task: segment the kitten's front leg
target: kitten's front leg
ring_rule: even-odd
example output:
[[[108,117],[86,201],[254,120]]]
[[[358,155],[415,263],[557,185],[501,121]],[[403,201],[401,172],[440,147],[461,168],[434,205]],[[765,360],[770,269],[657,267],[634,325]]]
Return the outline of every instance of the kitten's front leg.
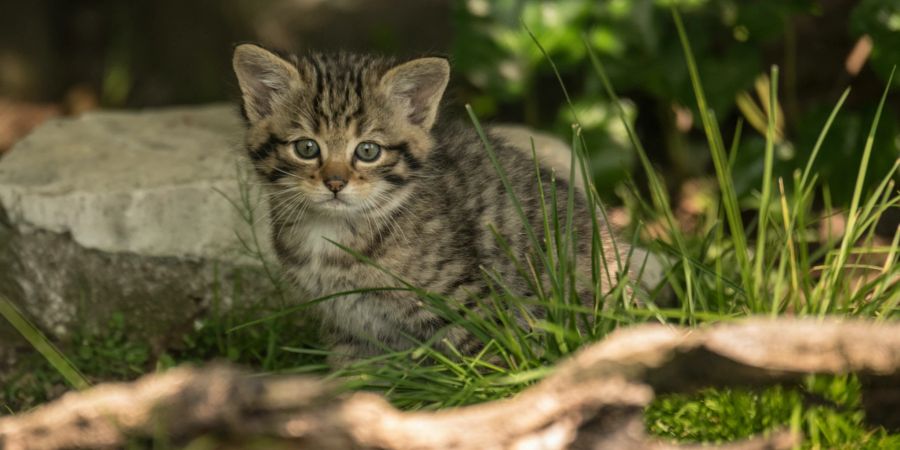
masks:
[[[371,343],[362,341],[356,337],[336,330],[330,330],[323,334],[329,351],[326,360],[327,365],[333,370],[338,370],[347,368],[366,359],[382,354],[383,352]]]
[[[349,343],[343,343],[332,346],[329,351],[326,361],[327,365],[333,370],[338,370],[348,368],[364,359],[373,355],[366,351],[367,349],[360,345]]]

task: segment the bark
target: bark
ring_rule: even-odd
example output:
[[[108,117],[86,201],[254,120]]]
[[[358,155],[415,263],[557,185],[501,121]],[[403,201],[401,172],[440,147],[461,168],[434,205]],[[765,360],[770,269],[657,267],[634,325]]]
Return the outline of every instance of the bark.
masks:
[[[743,386],[754,387],[795,382],[808,373],[858,373],[864,383],[864,403],[877,405],[866,413],[870,422],[897,426],[900,404],[900,324],[830,320],[754,320],[690,330],[658,325],[645,325],[617,331],[603,341],[587,347],[562,364],[546,379],[512,398],[472,406],[433,412],[400,412],[379,396],[368,393],[338,394],[335,386],[313,378],[284,376],[257,377],[222,365],[199,368],[184,367],[145,377],[133,383],[112,383],[73,393],[28,413],[0,419],[0,450],[114,448],[162,440],[171,445],[193,444],[206,448],[388,449],[646,449],[692,448],[646,436],[641,412],[657,393],[688,392],[704,387]],[[782,430],[763,436],[718,447],[732,449],[790,449],[800,438]]]

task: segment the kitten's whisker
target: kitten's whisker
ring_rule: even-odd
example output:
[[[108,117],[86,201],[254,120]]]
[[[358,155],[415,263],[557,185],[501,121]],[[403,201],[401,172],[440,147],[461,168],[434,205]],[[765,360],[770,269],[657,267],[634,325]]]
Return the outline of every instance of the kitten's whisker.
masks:
[[[284,183],[276,182],[246,182],[247,185],[257,187],[266,187],[283,188],[286,186]]]
[[[391,228],[391,234],[397,234],[400,239],[405,243],[410,243],[402,228],[397,222],[391,213],[394,211],[385,211],[379,208],[375,208],[370,211],[375,217]],[[386,203],[394,199],[382,192],[377,192],[372,194],[372,196]],[[401,201],[394,209],[405,213],[409,212],[408,208]]]
[[[280,224],[277,236],[280,237],[285,227],[289,225],[291,230],[295,230],[298,228],[293,225],[302,218],[311,203],[304,198],[301,198],[290,207],[286,210],[290,212],[286,220]]]
[[[302,192],[299,192],[288,199],[278,207],[279,211],[276,216],[272,221],[273,226],[278,224],[279,228],[276,237],[280,237],[282,232],[287,224],[295,222],[294,216],[301,217],[303,213],[309,204],[308,200],[304,197]]]
[[[362,214],[366,221],[369,231],[370,236],[375,236],[377,233],[377,226],[373,219],[370,215],[366,213],[366,209],[370,209],[376,206],[371,196],[364,199],[364,208]]]
[[[277,191],[271,192],[265,195],[271,200],[275,199],[279,197],[285,197],[289,194],[295,194],[299,192],[304,192],[302,188],[298,186],[294,186],[296,187],[291,187]]]
[[[285,206],[298,200],[299,196],[301,201],[306,201],[302,198],[303,194],[301,189],[298,188],[294,190],[290,190],[278,193],[284,197],[278,199],[273,202],[273,199],[269,199],[270,206],[269,209],[270,213],[277,210],[276,215],[271,217],[273,224],[285,214],[291,211],[289,208],[285,208]],[[286,194],[291,193],[291,196]]]
[[[293,173],[291,173],[277,167],[272,167],[272,169],[289,177],[294,178],[299,180],[303,180],[305,179]]]

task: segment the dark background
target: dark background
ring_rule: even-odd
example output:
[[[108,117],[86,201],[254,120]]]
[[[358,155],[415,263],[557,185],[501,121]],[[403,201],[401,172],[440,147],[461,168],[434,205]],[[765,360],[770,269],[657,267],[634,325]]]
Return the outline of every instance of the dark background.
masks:
[[[817,169],[830,184],[837,204],[848,201],[853,177],[846,176],[848,168],[855,174],[874,110],[892,66],[900,60],[900,0],[637,0],[633,1],[439,0],[291,0],[23,1],[1,0],[0,5],[0,151],[7,148],[33,125],[56,114],[78,114],[94,108],[138,108],[237,100],[237,89],[229,65],[233,44],[249,41],[288,51],[347,49],[407,56],[438,53],[450,56],[455,70],[450,94],[457,104],[470,103],[484,119],[518,122],[553,131],[568,140],[572,118],[550,66],[521,25],[528,25],[558,65],[585,127],[598,186],[608,192],[636,173],[634,154],[589,62],[583,37],[605,64],[653,160],[676,195],[687,180],[709,176],[712,165],[697,118],[695,101],[668,5],[680,5],[708,95],[727,140],[746,111],[735,106],[735,97],[743,92],[760,108],[753,82],[773,64],[780,65],[779,102],[783,112],[783,137],[777,148],[776,174],[784,176],[803,166],[828,114],[845,87],[854,89],[822,150]],[[762,171],[763,135],[747,122],[737,160],[735,178],[740,195],[751,195]],[[900,153],[897,93],[891,95],[877,138],[870,181],[880,178]]]

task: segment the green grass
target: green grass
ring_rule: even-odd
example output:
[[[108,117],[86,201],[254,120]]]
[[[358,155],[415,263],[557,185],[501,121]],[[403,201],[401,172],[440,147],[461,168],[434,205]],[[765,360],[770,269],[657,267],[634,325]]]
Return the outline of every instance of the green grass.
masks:
[[[8,385],[3,400],[13,412],[53,395],[34,395],[24,402],[8,386],[39,390],[48,383],[60,383],[62,373],[74,386],[79,368],[88,381],[128,378],[183,362],[223,358],[267,372],[313,372],[345,380],[351,388],[380,392],[402,409],[437,409],[505,398],[539,381],[560,360],[622,326],[653,321],[693,326],[755,315],[827,316],[837,315],[889,320],[900,319],[900,267],[894,262],[900,248],[900,232],[887,243],[877,240],[873,229],[887,209],[900,207],[900,196],[894,184],[897,162],[883,179],[867,183],[868,165],[887,93],[886,88],[861,155],[851,203],[847,208],[833,208],[829,191],[813,171],[819,151],[850,92],[845,90],[825,123],[805,168],[784,179],[773,176],[779,70],[773,66],[767,101],[763,184],[748,198],[739,198],[733,186],[733,167],[742,132],[740,123],[730,146],[726,147],[715,112],[711,110],[679,14],[673,10],[703,129],[715,169],[715,200],[691,231],[682,229],[666,188],[629,121],[598,57],[587,47],[596,74],[619,113],[649,185],[650,199],[645,201],[634,189],[621,191],[634,225],[630,232],[636,241],[646,227],[657,223],[663,231],[644,245],[667,258],[666,282],[675,301],[634,303],[626,294],[628,283],[620,283],[607,295],[596,294],[596,308],[583,308],[575,292],[575,265],[574,249],[579,239],[592,240],[592,284],[614,275],[604,266],[600,233],[606,222],[596,219],[590,237],[570,234],[573,204],[560,204],[555,184],[536,184],[542,194],[543,230],[525,229],[535,248],[543,249],[534,258],[513,261],[537,294],[535,299],[516,298],[489,268],[483,274],[493,288],[490,297],[478,300],[477,313],[448,307],[452,302],[405,282],[400,274],[393,274],[403,287],[422,298],[427,306],[483,341],[483,352],[473,356],[435,351],[440,335],[410,351],[391,352],[328,374],[321,362],[327,352],[292,320],[307,306],[289,307],[275,269],[263,257],[257,237],[244,241],[245,251],[263,261],[262,275],[272,280],[269,309],[216,311],[161,354],[130,342],[121,331],[102,336],[77,332],[64,357],[60,352],[45,353],[52,367],[36,357],[23,368],[31,376]],[[647,428],[660,437],[687,441],[720,441],[740,438],[786,425],[805,434],[805,448],[898,448],[900,437],[864,424],[858,380],[851,376],[811,377],[802,385],[761,390],[707,390],[691,395],[666,395],[656,400],[646,411]],[[847,216],[844,238],[821,240],[816,235],[825,218],[836,213]],[[590,153],[576,123],[572,133],[572,177],[577,176],[574,166],[589,167]],[[255,222],[256,200],[246,188],[234,203],[250,226]],[[590,180],[584,179],[593,217],[605,217],[607,212]],[[510,186],[487,139],[482,140],[503,184]],[[536,304],[548,312],[542,320],[532,316],[526,307]],[[468,109],[474,128],[484,137],[479,119]],[[40,346],[39,338],[25,326],[24,333]],[[507,252],[509,246],[498,236],[499,247]],[[525,215],[516,199],[517,214]],[[824,209],[815,199],[825,198]]]
[[[83,389],[89,387],[89,383],[79,371],[53,343],[48,340],[8,299],[0,295],[0,313],[55,370],[72,387],[76,389]]]
[[[891,449],[900,447],[900,435],[891,435],[884,430],[867,428],[864,423],[864,415],[860,408],[860,383],[854,376],[810,376],[801,387],[776,387],[758,391],[722,389],[706,389],[694,395],[666,395],[653,402],[646,412],[645,423],[651,433],[664,437],[690,442],[728,442],[784,426],[803,433],[807,439],[803,448],[854,449]]]
[[[285,371],[298,365],[302,365],[302,371],[325,373],[324,357],[309,351],[300,357],[292,348],[314,349],[318,344],[310,327],[297,326],[297,321],[286,318],[266,321],[265,325],[229,332],[231,326],[271,314],[271,308],[252,305],[225,311],[214,310],[207,316],[196,320],[191,329],[168,340],[152,342],[129,334],[129,325],[123,314],[116,314],[99,329],[75,328],[60,347],[65,351],[65,364],[81,376],[79,384],[73,383],[67,370],[58,370],[39,352],[19,354],[13,367],[0,367],[0,415],[25,411],[46,401],[57,397],[69,389],[86,387],[96,382],[131,380],[147,373],[165,370],[179,364],[198,364],[214,360],[222,360],[260,371]],[[272,335],[276,336],[277,345],[270,346]]]

